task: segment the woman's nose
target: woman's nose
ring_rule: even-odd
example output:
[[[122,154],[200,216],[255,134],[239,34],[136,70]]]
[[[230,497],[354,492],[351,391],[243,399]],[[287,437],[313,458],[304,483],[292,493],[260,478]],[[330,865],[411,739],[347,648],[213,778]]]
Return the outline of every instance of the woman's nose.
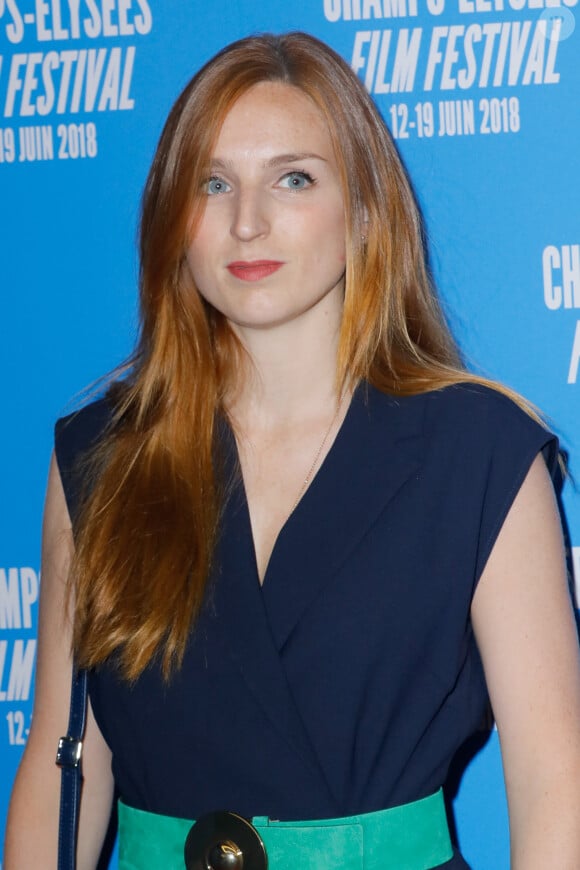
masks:
[[[255,189],[242,189],[237,193],[232,220],[231,232],[234,237],[244,241],[249,241],[257,237],[268,234],[269,228],[269,217],[267,211],[267,205],[263,192]]]

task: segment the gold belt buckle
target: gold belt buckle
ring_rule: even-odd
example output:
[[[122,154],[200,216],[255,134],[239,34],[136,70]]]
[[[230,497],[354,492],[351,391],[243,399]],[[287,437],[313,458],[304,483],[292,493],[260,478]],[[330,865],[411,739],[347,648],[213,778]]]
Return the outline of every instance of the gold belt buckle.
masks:
[[[184,848],[185,870],[267,870],[268,864],[266,849],[256,829],[248,820],[233,812],[219,811],[202,816],[191,828],[186,839]]]

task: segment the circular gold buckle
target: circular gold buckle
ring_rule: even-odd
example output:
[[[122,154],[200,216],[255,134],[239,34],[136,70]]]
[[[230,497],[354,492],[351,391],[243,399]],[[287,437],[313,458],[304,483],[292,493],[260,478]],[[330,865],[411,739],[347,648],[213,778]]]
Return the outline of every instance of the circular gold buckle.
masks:
[[[235,813],[227,811],[211,812],[197,820],[190,830],[185,842],[184,853],[186,870],[267,870],[268,864],[267,854],[263,843],[257,831],[249,821]]]

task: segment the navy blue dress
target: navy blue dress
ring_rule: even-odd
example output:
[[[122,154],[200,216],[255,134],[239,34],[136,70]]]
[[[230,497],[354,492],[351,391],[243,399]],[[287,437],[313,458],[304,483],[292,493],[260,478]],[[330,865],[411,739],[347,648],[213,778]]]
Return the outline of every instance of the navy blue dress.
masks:
[[[225,807],[248,817],[264,815],[279,819],[327,818],[373,811],[424,797],[445,784],[453,755],[481,724],[489,699],[469,617],[473,593],[508,510],[535,456],[542,450],[551,469],[558,453],[555,439],[504,396],[482,386],[460,385],[412,397],[395,399],[365,385],[358,388],[341,429],[320,470],[278,536],[263,584],[259,584],[247,505],[241,480],[227,503],[205,605],[191,637],[181,671],[166,685],[155,663],[131,686],[122,681],[112,661],[90,675],[90,697],[96,720],[112,752],[114,777],[121,798],[134,808],[187,818]],[[99,436],[110,415],[103,399],[56,424],[56,453],[74,526],[80,487],[79,458]],[[237,461],[232,433],[224,433],[224,447],[232,464]],[[445,867],[467,867],[459,855]]]

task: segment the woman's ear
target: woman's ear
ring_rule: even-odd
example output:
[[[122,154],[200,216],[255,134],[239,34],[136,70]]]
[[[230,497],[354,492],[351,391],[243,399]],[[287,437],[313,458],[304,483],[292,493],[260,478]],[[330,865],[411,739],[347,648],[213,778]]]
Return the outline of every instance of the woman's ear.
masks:
[[[366,205],[363,209],[363,226],[361,234],[361,238],[364,243],[367,239],[367,230],[369,219],[368,208],[367,210]]]

